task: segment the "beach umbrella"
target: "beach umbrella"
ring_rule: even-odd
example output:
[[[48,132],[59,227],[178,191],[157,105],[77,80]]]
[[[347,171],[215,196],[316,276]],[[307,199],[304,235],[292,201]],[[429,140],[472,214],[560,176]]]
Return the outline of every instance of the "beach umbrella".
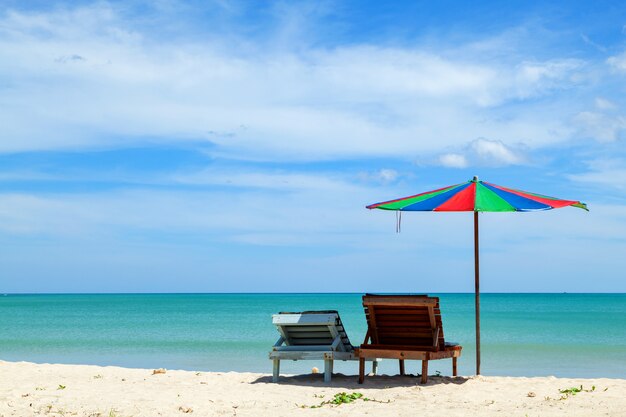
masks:
[[[569,206],[581,208],[588,211],[586,204],[579,201],[566,200],[509,188],[481,181],[476,176],[471,181],[401,198],[369,205],[367,209],[379,209],[400,212],[397,225],[397,231],[400,231],[401,211],[433,211],[450,212],[473,211],[474,217],[475,305],[476,329],[476,373],[480,375],[480,298],[479,275],[479,212],[523,212],[547,210]]]

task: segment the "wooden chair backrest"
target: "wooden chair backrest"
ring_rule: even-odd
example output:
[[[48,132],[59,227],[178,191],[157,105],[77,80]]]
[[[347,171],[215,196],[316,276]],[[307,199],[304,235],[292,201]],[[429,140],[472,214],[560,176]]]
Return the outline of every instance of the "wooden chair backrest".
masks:
[[[368,295],[363,296],[363,305],[368,326],[368,334],[372,345],[401,346],[421,348],[432,351],[443,350],[445,343],[438,297],[429,297],[425,295]]]

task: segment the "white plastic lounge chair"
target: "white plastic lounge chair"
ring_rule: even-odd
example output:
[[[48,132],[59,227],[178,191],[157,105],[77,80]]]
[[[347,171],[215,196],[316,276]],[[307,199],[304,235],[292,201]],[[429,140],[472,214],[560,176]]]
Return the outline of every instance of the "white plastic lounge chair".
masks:
[[[334,360],[359,360],[358,350],[350,342],[337,311],[327,311],[283,312],[273,315],[273,323],[281,335],[268,356],[273,360],[273,382],[278,382],[281,360],[324,360],[324,382],[330,382],[333,369]],[[372,372],[376,372],[376,360],[374,360]]]

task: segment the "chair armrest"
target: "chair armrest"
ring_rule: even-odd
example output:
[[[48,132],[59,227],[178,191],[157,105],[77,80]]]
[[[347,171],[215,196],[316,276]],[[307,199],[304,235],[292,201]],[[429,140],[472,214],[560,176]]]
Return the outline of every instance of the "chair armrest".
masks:
[[[433,332],[433,346],[434,348],[438,348],[438,340],[440,331],[440,327],[436,327]]]
[[[282,345],[283,344],[285,340],[283,336],[280,336],[276,343],[275,342],[274,347],[278,347]]]

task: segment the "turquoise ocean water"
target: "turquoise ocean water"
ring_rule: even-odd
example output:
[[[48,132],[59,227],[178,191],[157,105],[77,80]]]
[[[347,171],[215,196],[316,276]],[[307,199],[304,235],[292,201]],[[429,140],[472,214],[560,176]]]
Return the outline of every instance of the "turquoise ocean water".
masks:
[[[110,365],[131,367],[223,371],[271,372],[271,363],[266,356],[278,335],[271,323],[271,314],[281,311],[338,309],[352,343],[357,345],[362,342],[366,327],[359,294],[104,294],[100,295],[0,295],[0,360]],[[626,294],[482,294],[481,298],[482,352],[482,370],[485,375],[525,376],[602,377],[626,378]],[[459,365],[460,375],[474,374],[474,294],[440,294],[446,339],[460,343],[465,347]],[[284,373],[309,372],[312,366],[322,367],[321,362],[285,362],[281,367]],[[357,362],[338,362],[335,371],[354,375],[358,369]],[[432,362],[430,372],[450,373],[450,360]],[[381,364],[382,373],[397,374],[397,362],[387,360]],[[420,364],[408,362],[406,371],[416,373]]]

